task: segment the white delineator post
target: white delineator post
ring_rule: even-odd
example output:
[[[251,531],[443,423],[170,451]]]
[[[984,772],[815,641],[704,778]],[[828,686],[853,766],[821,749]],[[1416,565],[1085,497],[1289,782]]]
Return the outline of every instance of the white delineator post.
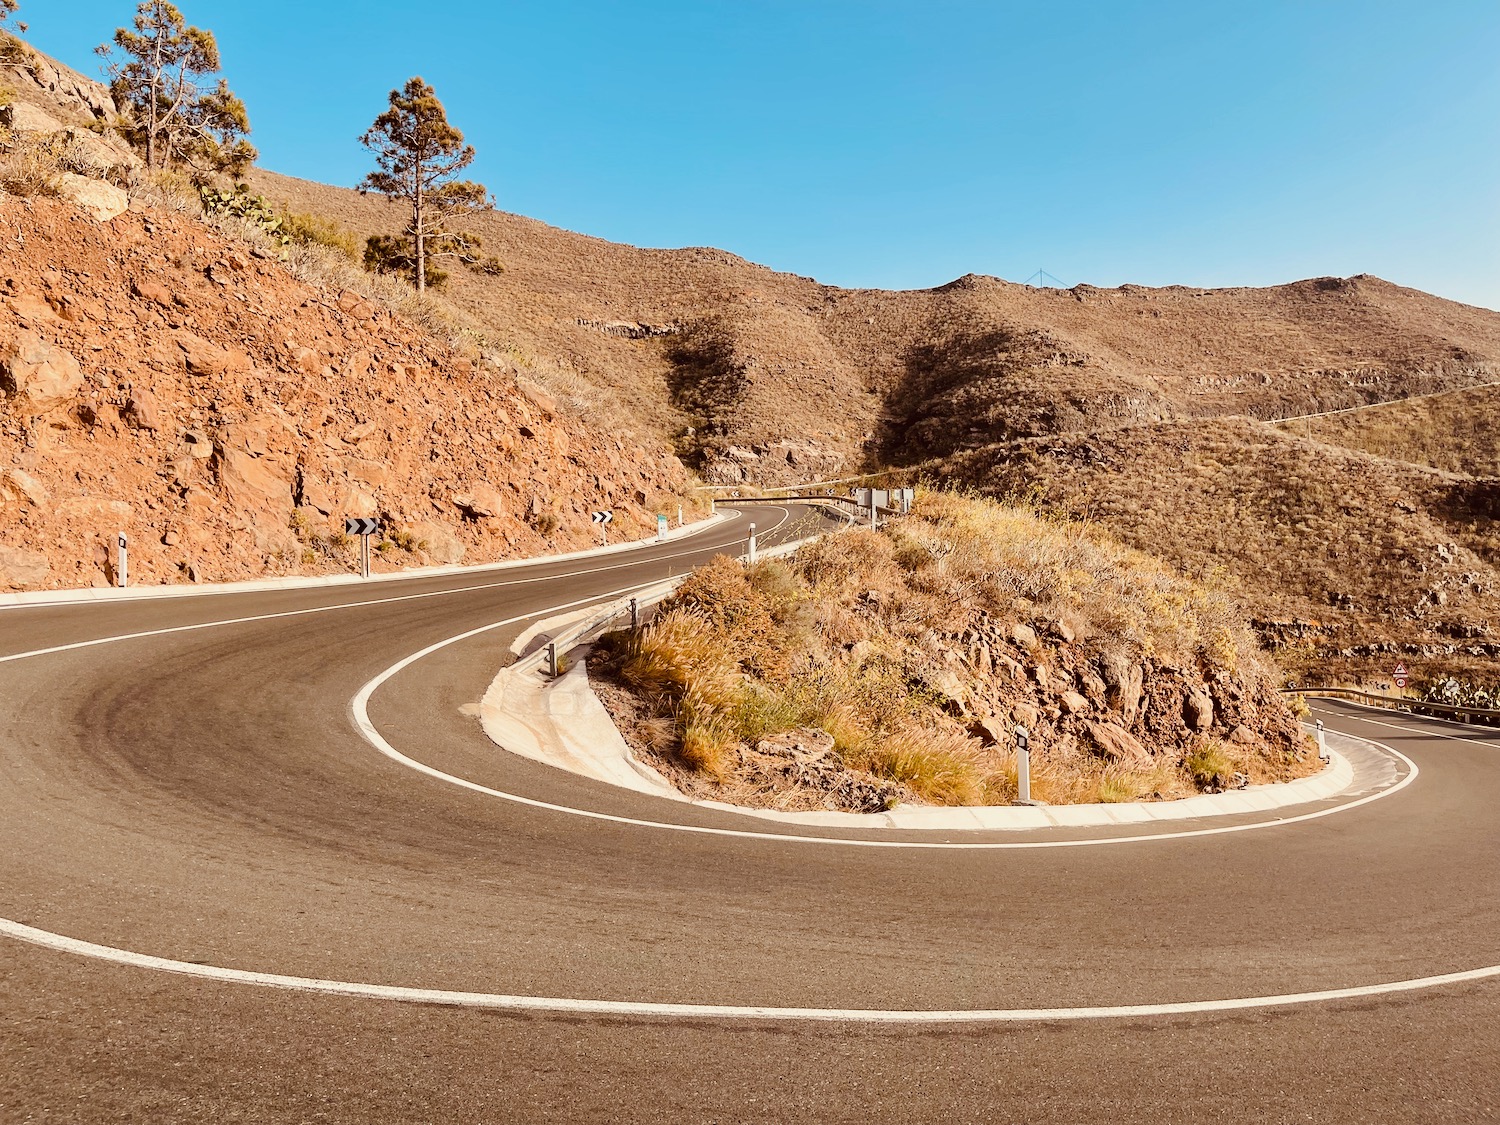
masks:
[[[127,537],[124,532],[117,532],[117,585],[123,589],[128,583],[128,564]]]
[[[752,522],[749,526],[748,553],[748,560],[750,564],[756,564],[757,558],[756,525]]]
[[[1018,801],[1025,804],[1031,800],[1029,769],[1029,732],[1025,726],[1018,724],[1014,731],[1017,749]]]
[[[1323,720],[1316,720],[1316,736],[1318,748],[1318,752],[1320,760],[1326,761],[1330,760],[1326,745],[1326,735]]]

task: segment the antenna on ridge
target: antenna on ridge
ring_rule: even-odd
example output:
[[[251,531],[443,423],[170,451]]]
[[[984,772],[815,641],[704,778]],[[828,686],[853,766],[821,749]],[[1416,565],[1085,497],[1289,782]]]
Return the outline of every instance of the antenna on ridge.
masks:
[[[1061,288],[1064,287],[1060,279],[1049,273],[1043,269],[1039,269],[1022,283],[1030,286],[1035,281],[1039,281],[1039,287],[1048,287],[1049,281],[1052,286]]]

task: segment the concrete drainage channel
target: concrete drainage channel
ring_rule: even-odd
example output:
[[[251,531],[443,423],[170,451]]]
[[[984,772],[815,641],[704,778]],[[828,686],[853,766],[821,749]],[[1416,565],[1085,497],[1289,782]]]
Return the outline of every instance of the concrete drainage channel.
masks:
[[[1016,830],[1139,824],[1223,815],[1259,813],[1332,798],[1350,789],[1356,773],[1347,756],[1329,747],[1329,764],[1318,774],[1295,781],[1171,801],[1061,806],[900,807],[881,813],[853,813],[832,811],[784,812],[690,799],[635,757],[590,686],[583,660],[566,660],[572,651],[614,625],[635,619],[667,597],[687,576],[681,576],[643,589],[616,602],[541,621],[519,636],[511,648],[521,658],[497,674],[479,705],[485,735],[503,749],[599,781],[644,794],[793,825],[847,828]],[[761,558],[791,553],[803,544],[799,542],[760,552]]]

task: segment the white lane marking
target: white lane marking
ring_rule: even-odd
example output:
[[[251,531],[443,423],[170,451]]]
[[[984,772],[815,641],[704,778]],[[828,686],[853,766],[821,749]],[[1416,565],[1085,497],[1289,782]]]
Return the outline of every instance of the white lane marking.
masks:
[[[216,981],[319,994],[484,1009],[612,1016],[887,1024],[955,1024],[1095,1020],[1190,1015],[1309,1004],[1373,997],[1478,981],[1500,976],[1500,965],[1371,985],[1286,994],[1170,1003],[1042,1008],[955,1010],[893,1010],[724,1005],[628,1001],[514,995],[369,984],[266,973],[185,962],[128,951],[62,936],[11,921],[0,919],[0,934],[42,947],[119,964]]]
[[[368,742],[389,759],[434,779],[474,792],[536,809],[636,827],[735,838],[847,847],[888,848],[927,850],[1011,850],[1098,846],[1181,839],[1273,828],[1316,819],[1353,809],[1397,793],[1415,780],[1420,771],[1412,760],[1386,744],[1365,740],[1406,763],[1410,772],[1393,786],[1370,795],[1326,809],[1254,823],[1165,833],[1074,839],[1030,841],[906,841],[795,834],[721,828],[640,819],[561,805],[498,790],[431,767],[400,752],[383,737],[368,716],[368,703],[376,690],[409,666],[441,649],[507,623],[502,621],[440,641],[406,657],[367,682],[350,701],[354,725]],[[983,831],[955,829],[900,829],[904,831]]]
[[[1438,738],[1470,744],[1493,750],[1499,748],[1495,739],[1500,739],[1499,733],[1494,740],[1484,741],[1415,727],[1415,720],[1440,723],[1463,727],[1467,725],[1433,716],[1413,714],[1413,725],[1403,725],[1356,716],[1352,717],[1357,721],[1401,731],[1409,735]],[[1342,703],[1347,703],[1383,714],[1390,714],[1387,709],[1352,701],[1338,700]],[[1324,713],[1330,715],[1341,715],[1337,709],[1323,708]]]
[[[638,566],[645,562],[665,562],[698,553],[700,549],[678,552],[647,560],[635,559],[621,563],[552,575],[494,580],[457,588],[338,603],[301,609],[219,620],[98,638],[8,655],[0,656],[0,664],[113,643],[221,627],[380,605],[484,591],[591,575]],[[541,610],[491,627],[527,619],[551,611]],[[608,593],[570,605],[580,605],[618,595]],[[627,589],[634,589],[652,583],[638,583]]]

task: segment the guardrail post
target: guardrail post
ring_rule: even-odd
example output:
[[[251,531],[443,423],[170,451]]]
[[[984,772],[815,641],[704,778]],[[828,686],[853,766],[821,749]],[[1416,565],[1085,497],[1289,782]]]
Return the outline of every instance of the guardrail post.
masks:
[[[558,660],[557,647],[555,642],[549,642],[546,647],[548,676],[556,678],[558,674]]]

